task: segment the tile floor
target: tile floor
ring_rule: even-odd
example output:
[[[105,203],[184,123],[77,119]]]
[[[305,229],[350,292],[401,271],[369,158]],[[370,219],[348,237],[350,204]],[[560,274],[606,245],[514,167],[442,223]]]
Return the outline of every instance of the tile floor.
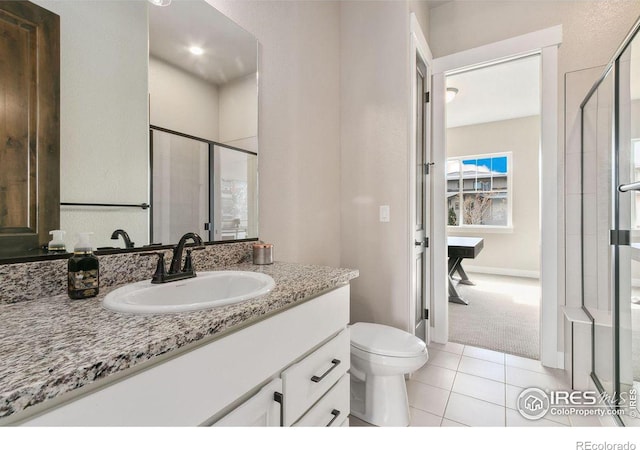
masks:
[[[462,426],[600,426],[598,419],[593,417],[565,417],[548,415],[544,418],[536,421],[525,420],[516,409],[516,399],[525,387],[538,387],[544,389],[568,389],[561,370],[544,368],[539,361],[455,343],[433,344],[429,346],[429,361],[406,382],[411,415],[411,426],[433,426],[437,427]],[[369,425],[351,416],[350,426],[365,426]]]

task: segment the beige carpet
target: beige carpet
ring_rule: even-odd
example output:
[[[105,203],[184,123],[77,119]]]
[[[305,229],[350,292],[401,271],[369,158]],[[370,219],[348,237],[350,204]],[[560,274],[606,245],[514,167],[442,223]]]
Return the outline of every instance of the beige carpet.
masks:
[[[449,303],[449,341],[475,346],[533,359],[539,359],[539,313],[540,293],[539,280],[504,276],[469,273],[470,279],[475,282],[475,286],[460,285],[454,282],[458,291],[471,304],[465,305]]]

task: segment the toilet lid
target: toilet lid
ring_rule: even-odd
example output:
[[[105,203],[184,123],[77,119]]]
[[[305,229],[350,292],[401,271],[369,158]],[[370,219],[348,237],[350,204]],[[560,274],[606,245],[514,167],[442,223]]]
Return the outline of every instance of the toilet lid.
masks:
[[[424,342],[409,333],[399,329],[385,325],[369,323],[356,323],[350,326],[351,340],[351,345],[366,352],[385,356],[404,357],[411,357],[419,355],[425,352],[426,346]]]

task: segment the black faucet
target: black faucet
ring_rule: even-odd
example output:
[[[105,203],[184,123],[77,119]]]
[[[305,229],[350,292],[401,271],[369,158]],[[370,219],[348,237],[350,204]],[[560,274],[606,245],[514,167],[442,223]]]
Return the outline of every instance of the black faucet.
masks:
[[[203,248],[203,243],[201,238],[197,233],[190,232],[183,235],[176,246],[173,250],[173,255],[169,270],[169,275],[185,272],[192,263],[191,258],[191,250],[187,250],[187,257],[185,260],[185,266],[181,271],[180,265],[182,260],[182,256],[184,248],[188,239],[192,239],[197,247],[194,249],[199,249]],[[195,277],[192,267],[191,271]]]
[[[204,248],[202,240],[198,234],[189,232],[183,235],[177,245],[173,250],[173,255],[170,266],[169,271],[166,273],[164,261],[164,254],[160,252],[145,253],[139,254],[142,256],[150,256],[154,255],[158,256],[158,261],[156,269],[151,282],[155,284],[165,283],[195,277],[196,275],[193,265],[191,254],[192,250],[198,250]],[[188,239],[194,240],[195,246],[186,250],[186,255],[184,265],[181,270],[180,266],[182,259],[182,255]]]
[[[117,240],[120,235],[123,239],[125,244],[125,248],[134,248],[134,242],[132,242],[127,232],[122,229],[116,229],[112,234],[110,239]]]

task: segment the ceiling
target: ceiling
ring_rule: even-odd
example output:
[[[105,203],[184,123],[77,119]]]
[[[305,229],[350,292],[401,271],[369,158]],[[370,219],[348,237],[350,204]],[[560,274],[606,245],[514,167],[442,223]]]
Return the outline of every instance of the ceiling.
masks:
[[[202,0],[175,1],[166,7],[149,6],[149,50],[151,55],[215,84],[219,85],[240,77],[257,72],[257,41],[253,36]],[[192,46],[199,46],[205,51],[201,56],[192,55],[188,49]]]
[[[447,128],[512,119],[540,114],[540,70],[539,55],[528,57],[514,60],[468,71],[447,77],[447,87],[454,87],[460,89],[454,100],[446,104]]]
[[[442,5],[448,3],[449,3],[453,0],[426,0],[426,2],[428,5],[429,9],[431,9]]]

